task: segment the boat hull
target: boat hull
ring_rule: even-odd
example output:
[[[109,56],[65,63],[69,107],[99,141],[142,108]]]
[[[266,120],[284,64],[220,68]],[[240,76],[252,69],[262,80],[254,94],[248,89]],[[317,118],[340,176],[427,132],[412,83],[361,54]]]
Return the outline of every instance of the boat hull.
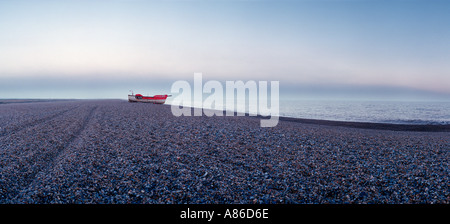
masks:
[[[144,96],[137,94],[135,95],[128,95],[128,101],[131,102],[151,103],[158,104],[164,104],[168,96],[169,95],[159,95],[148,97],[150,96]]]

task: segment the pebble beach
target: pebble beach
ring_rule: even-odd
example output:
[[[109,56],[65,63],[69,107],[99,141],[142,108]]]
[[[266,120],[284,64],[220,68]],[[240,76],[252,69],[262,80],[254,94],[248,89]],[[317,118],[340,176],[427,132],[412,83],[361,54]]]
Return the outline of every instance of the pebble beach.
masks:
[[[253,204],[291,203],[312,204],[343,204],[347,203],[366,204],[436,204],[450,204],[449,169],[450,135],[448,131],[414,131],[375,129],[369,126],[330,125],[317,122],[297,122],[290,119],[281,119],[275,128],[261,128],[259,118],[245,116],[177,117],[173,116],[169,105],[131,103],[121,100],[77,100],[71,101],[17,103],[0,104],[0,204],[68,204],[123,204],[127,203],[148,204],[220,204],[224,203]]]

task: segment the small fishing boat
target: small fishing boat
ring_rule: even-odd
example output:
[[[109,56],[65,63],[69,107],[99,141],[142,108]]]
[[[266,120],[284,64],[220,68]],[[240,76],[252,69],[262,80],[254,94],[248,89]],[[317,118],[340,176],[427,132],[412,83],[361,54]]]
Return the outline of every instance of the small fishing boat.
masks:
[[[128,101],[131,102],[138,102],[149,103],[160,104],[164,104],[168,96],[169,97],[172,95],[160,95],[148,96],[144,96],[141,94],[133,94],[133,93],[130,95],[128,95]]]

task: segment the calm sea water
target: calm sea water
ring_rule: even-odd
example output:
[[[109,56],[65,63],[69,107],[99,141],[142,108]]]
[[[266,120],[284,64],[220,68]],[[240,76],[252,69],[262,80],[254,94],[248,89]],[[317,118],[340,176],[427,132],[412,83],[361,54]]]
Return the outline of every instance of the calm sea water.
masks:
[[[280,116],[299,118],[344,121],[369,122],[380,123],[409,124],[450,124],[450,101],[445,101],[441,102],[435,101],[361,101],[350,100],[348,101],[340,100],[317,100],[295,99],[286,99],[280,98],[279,107],[279,112]],[[238,105],[236,101],[235,110],[248,112],[249,105]],[[200,101],[194,101],[190,106],[198,107],[211,108]],[[218,108],[226,108],[225,104],[221,104]],[[203,100],[209,96],[207,94],[203,96]],[[172,98],[166,103],[171,104]],[[252,106],[257,107],[257,104]]]
[[[384,123],[407,124],[450,124],[450,102],[394,102],[372,101],[323,101],[301,100],[286,100],[280,102],[280,116],[283,116],[299,118],[318,119],[345,121],[371,122]]]

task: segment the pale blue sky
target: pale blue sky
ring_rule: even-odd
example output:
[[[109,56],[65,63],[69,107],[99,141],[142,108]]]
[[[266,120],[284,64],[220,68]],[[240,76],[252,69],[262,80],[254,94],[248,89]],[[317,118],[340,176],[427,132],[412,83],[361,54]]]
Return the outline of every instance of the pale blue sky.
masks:
[[[378,86],[393,89],[409,89],[450,94],[450,1],[416,1],[412,0],[382,1],[370,0],[338,1],[292,1],[209,1],[203,0],[163,1],[117,0],[72,1],[0,0],[0,98],[7,98],[27,90],[40,97],[50,97],[57,93],[70,98],[86,98],[93,93],[100,97],[115,97],[124,95],[123,91],[133,88],[144,91],[169,91],[171,82],[181,79],[192,80],[194,72],[202,72],[205,79],[233,80],[280,80],[280,89],[311,86],[354,86]]]

